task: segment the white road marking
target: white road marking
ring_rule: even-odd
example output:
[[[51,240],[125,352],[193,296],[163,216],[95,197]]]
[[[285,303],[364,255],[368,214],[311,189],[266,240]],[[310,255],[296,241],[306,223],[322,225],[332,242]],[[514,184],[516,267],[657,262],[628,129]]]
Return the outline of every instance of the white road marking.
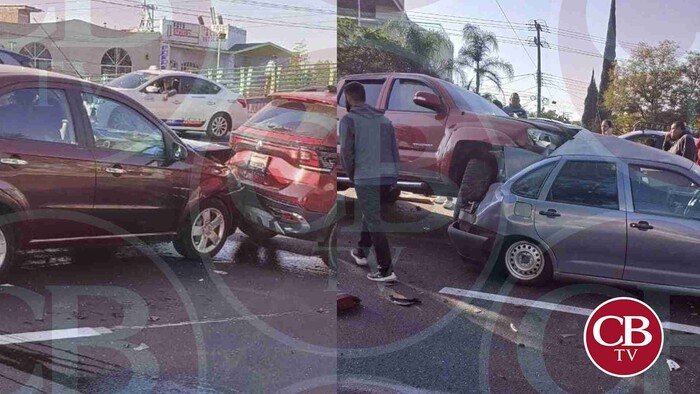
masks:
[[[104,335],[111,334],[119,330],[135,330],[179,327],[186,326],[247,321],[264,318],[271,318],[304,313],[300,311],[285,312],[256,315],[251,315],[225,318],[194,321],[189,321],[139,326],[116,326],[111,328],[99,327],[89,327],[20,333],[0,335],[0,346],[23,343],[38,342],[99,336]]]
[[[588,317],[593,311],[593,309],[583,308],[546,302],[528,299],[500,295],[496,294],[466,290],[448,287],[439,290],[440,294],[491,301],[501,303],[515,305],[579,315]],[[662,325],[665,329],[700,335],[700,327],[677,323],[669,322],[662,322]]]
[[[12,334],[0,335],[0,346],[14,344],[33,342],[51,341],[56,340],[78,338],[99,336],[112,333],[112,331],[103,327],[94,328],[86,327],[81,328],[61,329],[57,330],[41,331],[20,333]]]

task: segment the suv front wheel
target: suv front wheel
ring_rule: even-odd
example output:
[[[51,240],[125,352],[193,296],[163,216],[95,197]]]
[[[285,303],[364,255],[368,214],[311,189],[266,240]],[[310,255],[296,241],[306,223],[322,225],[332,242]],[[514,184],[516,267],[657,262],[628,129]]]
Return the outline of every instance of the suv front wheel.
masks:
[[[201,259],[214,257],[221,249],[224,245],[232,229],[231,217],[225,205],[217,200],[209,200],[203,202],[197,207],[191,211],[188,218],[184,223],[180,231],[180,237],[173,242],[176,251],[185,257],[192,259]]]

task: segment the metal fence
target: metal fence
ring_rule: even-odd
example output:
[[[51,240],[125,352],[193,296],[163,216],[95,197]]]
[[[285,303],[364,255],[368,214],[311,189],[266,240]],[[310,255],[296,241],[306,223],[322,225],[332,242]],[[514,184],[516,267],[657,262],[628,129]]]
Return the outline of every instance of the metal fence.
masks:
[[[190,72],[201,75],[218,82],[235,92],[239,93],[248,98],[265,97],[274,92],[291,91],[312,87],[325,88],[337,82],[337,69],[335,63],[317,63],[291,66],[284,65],[253,67],[245,67],[230,69],[210,69],[194,70]],[[107,83],[119,75],[99,75],[84,77],[92,82]]]

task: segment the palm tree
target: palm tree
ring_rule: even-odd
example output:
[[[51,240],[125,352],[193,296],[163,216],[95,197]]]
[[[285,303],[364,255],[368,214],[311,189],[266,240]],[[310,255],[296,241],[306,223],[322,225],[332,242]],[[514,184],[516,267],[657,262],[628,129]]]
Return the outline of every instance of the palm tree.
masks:
[[[492,52],[498,51],[498,44],[496,36],[492,32],[485,31],[474,25],[470,24],[466,24],[463,29],[462,36],[463,45],[460,50],[457,62],[459,66],[469,68],[475,73],[475,92],[479,94],[482,82],[482,77],[494,83],[498,90],[502,92],[502,74],[509,78],[513,77],[513,66],[509,63],[497,57],[492,56]]]
[[[388,21],[382,28],[386,34],[395,39],[404,51],[404,56],[412,59],[423,65],[425,69],[437,75],[451,75],[455,67],[455,63],[453,59],[444,59],[444,56],[440,56],[441,52],[446,51],[451,54],[453,49],[451,41],[448,36],[438,31],[423,28],[407,19],[396,19]]]

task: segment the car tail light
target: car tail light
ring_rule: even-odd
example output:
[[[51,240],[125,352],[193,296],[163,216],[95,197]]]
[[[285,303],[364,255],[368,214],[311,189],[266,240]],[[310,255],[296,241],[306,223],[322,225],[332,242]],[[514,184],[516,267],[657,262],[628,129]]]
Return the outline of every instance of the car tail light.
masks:
[[[247,100],[245,98],[241,97],[242,98],[238,98],[237,101],[242,107],[242,108],[246,109],[247,107]]]
[[[328,152],[324,151],[319,151],[301,148],[299,151],[299,166],[305,169],[319,172],[330,173],[335,166],[337,160],[335,151]]]

